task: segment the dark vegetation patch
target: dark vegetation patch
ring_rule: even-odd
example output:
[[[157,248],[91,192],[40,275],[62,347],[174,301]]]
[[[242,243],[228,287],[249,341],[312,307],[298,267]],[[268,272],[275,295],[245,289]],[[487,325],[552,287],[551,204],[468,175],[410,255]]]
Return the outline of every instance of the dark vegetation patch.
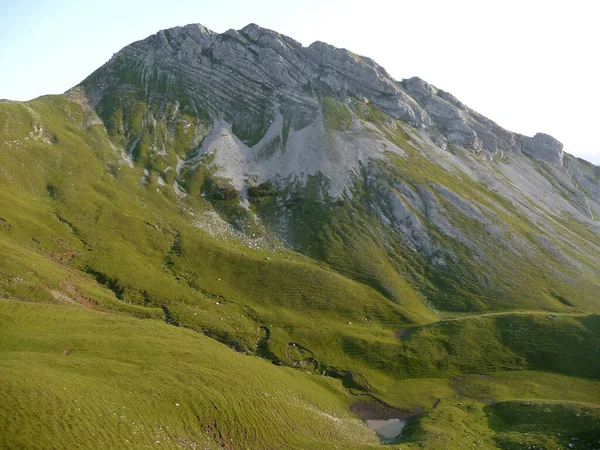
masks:
[[[179,323],[173,320],[173,318],[169,310],[166,306],[163,306],[162,309],[163,310],[165,323],[178,327],[179,327]]]
[[[84,267],[85,272],[95,277],[96,281],[100,284],[106,287],[114,293],[117,299],[122,300],[124,299],[125,289],[121,284],[118,278],[109,276],[90,267]]]
[[[231,183],[224,180],[216,180],[212,178],[207,177],[204,182],[203,191],[208,199],[212,200],[223,201],[227,201],[234,200],[239,198],[239,194],[237,190]]]
[[[269,341],[271,334],[271,332],[269,328],[265,326],[261,326],[258,331],[263,336],[258,340],[256,350],[256,354],[262,358],[266,359],[277,365],[282,365],[281,359],[271,351],[269,347]]]
[[[56,215],[57,220],[62,224],[66,225],[75,236],[81,237],[79,230],[78,230],[72,222],[59,215]],[[82,243],[84,242],[82,239]]]
[[[172,245],[169,252],[173,255],[182,256],[183,254],[183,245],[181,233],[177,231]]]
[[[245,144],[249,147],[256,145],[263,137],[270,126],[271,120],[267,115],[267,103],[268,89],[258,83],[256,86],[256,92],[259,97],[256,105],[251,109],[238,106],[234,113],[229,114],[228,118],[232,125],[232,132]],[[238,105],[242,105],[245,100],[241,99]]]
[[[276,196],[277,194],[273,186],[272,182],[267,181],[260,184],[256,186],[251,186],[248,190],[248,196],[258,198],[263,197]]]
[[[277,135],[269,142],[262,147],[259,152],[258,155],[259,158],[269,158],[275,154],[281,147],[281,136]]]
[[[51,199],[55,200],[56,199],[57,191],[57,187],[52,184],[47,184],[46,187],[47,192]]]
[[[286,347],[285,354],[286,357],[284,361],[287,364],[295,367],[317,371],[319,368],[319,364],[315,357],[314,353],[300,344],[293,342],[289,342]]]
[[[575,305],[570,301],[566,298],[554,292],[552,292],[551,295],[562,304],[571,307],[575,307]]]
[[[372,389],[365,377],[352,371],[337,368],[331,366],[321,365],[321,371],[323,375],[341,380],[342,384],[345,388],[355,392],[355,394],[360,395],[371,391]]]

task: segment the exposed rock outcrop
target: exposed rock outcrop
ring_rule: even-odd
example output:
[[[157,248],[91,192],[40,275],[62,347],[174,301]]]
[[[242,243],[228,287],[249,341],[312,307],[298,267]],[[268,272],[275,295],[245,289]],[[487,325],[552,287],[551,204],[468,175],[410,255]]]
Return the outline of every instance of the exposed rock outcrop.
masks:
[[[545,161],[552,164],[561,165],[563,164],[563,144],[548,134],[538,133],[532,138],[523,137],[522,146],[523,152],[532,157],[539,160]]]
[[[391,116],[426,132],[442,148],[449,144],[465,147],[475,152],[487,151],[492,156],[502,152],[523,153],[552,164],[562,165],[562,145],[548,135],[540,134],[530,138],[511,133],[467,107],[450,94],[436,88],[416,77],[397,82],[380,66],[372,60],[321,42],[316,42],[306,47],[284,35],[251,24],[238,31],[229,30],[219,35],[200,25],[189,25],[161,31],[155,35],[126,47],[81,84],[92,105],[97,105],[111,87],[128,87],[128,81],[140,82],[147,96],[156,96],[158,92],[168,98],[175,93],[187,92],[195,107],[213,115],[221,115],[238,130],[243,129],[238,136],[246,143],[252,145],[278,115],[291,118],[294,128],[299,129],[311,122],[320,108],[320,100],[323,95],[332,95],[342,99],[357,97],[372,103]]]

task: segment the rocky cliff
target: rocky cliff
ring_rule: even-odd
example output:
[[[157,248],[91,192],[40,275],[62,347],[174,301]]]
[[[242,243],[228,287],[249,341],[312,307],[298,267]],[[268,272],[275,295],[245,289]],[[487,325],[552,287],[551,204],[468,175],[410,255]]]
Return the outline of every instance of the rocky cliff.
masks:
[[[198,24],[161,31],[154,36],[126,47],[82,84],[94,104],[100,101],[106,89],[127,83],[126,74],[139,71],[141,84],[148,95],[156,94],[156,89],[172,93],[178,88],[192,97],[206,111],[219,115],[224,114],[226,119],[241,126],[264,132],[266,126],[278,113],[293,112],[298,122],[309,121],[319,109],[319,97],[329,94],[345,98],[355,97],[371,103],[392,117],[425,131],[443,148],[448,144],[459,145],[476,151],[524,153],[555,164],[562,164],[562,146],[550,136],[539,134],[532,138],[511,133],[467,107],[450,94],[438,89],[417,77],[398,82],[373,60],[318,41],[305,47],[287,36],[251,24],[239,31],[231,30],[219,35]],[[250,135],[244,140],[252,142]]]

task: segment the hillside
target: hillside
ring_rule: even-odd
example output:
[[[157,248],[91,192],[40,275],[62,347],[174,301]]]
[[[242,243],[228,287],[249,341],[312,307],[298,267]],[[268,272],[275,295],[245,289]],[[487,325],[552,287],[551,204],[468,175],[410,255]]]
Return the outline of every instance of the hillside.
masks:
[[[127,47],[68,93],[24,102],[0,101],[0,342],[3,403],[0,409],[0,447],[56,447],[293,448],[378,448],[377,435],[358,419],[411,419],[397,443],[403,448],[520,448],[593,447],[600,438],[600,301],[600,168],[565,153],[558,140],[541,133],[531,138],[510,132],[465,106],[449,94],[416,78],[397,82],[372,60],[319,42],[306,47],[285,36],[253,25],[219,35],[197,24],[163,31]],[[115,413],[124,406],[132,415]]]

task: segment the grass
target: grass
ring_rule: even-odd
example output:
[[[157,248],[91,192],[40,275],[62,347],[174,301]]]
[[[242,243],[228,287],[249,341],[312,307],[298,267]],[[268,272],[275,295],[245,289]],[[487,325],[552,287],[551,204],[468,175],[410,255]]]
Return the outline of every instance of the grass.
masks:
[[[523,262],[490,240],[484,228],[464,214],[429,184],[432,179],[497,214],[515,235],[522,236],[535,248],[535,226],[498,194],[464,176],[456,177],[424,158],[400,123],[388,127],[389,118],[371,105],[348,105],[326,97],[322,108],[328,130],[344,131],[355,120],[369,120],[406,152],[406,159],[390,156],[374,168],[380,176],[373,182],[366,170],[357,174],[351,198],[328,199],[325,178],[315,175],[302,190],[285,187],[253,201],[249,213],[235,200],[206,198],[206,186],[218,182],[204,163],[178,178],[189,195],[180,199],[169,186],[159,186],[155,179],[207,131],[203,118],[184,112],[179,122],[171,110],[151,131],[140,127],[151,106],[123,101],[106,112],[107,133],[101,125],[88,125],[88,112],[60,95],[23,103],[0,103],[0,298],[0,386],[4,400],[0,406],[0,447],[130,446],[205,447],[292,448],[369,448],[377,445],[375,436],[347,411],[350,403],[369,394],[403,409],[423,408],[424,414],[411,422],[400,448],[459,448],[465,441],[484,449],[517,445],[525,435],[520,423],[510,422],[511,410],[541,438],[543,416],[559,421],[576,408],[597,417],[600,332],[592,277],[585,278],[536,254]],[[436,229],[427,217],[417,215],[435,241],[458,257],[443,270],[406,246],[399,232],[383,225],[374,204],[386,209],[381,197],[386,188],[398,194],[398,179],[416,192],[425,188],[448,214],[449,223],[469,234],[488,254],[495,266],[481,267],[466,246]],[[291,248],[215,237],[201,219],[214,211],[233,223],[258,214],[268,231],[279,230]],[[142,131],[135,166],[122,165],[119,145],[126,150]],[[565,426],[581,441],[597,429],[592,422]],[[584,241],[594,238],[590,230],[565,219],[561,222]],[[155,160],[151,148],[164,141],[167,155]],[[261,355],[297,368],[280,367],[250,355]],[[570,285],[553,276],[559,270],[576,281]],[[524,400],[547,406],[519,409]],[[150,183],[140,183],[146,167],[152,174]],[[553,434],[548,445],[565,443]],[[284,231],[278,229],[282,216],[288,222]],[[180,326],[165,325],[165,317]]]
[[[109,314],[70,306],[16,302],[12,300],[0,300],[1,391],[4,400],[0,409],[0,445],[8,448],[22,446],[33,448],[63,447],[75,444],[86,447],[92,442],[104,447],[160,445],[166,448],[190,447],[199,442],[207,448],[219,448],[227,442],[261,448],[283,445],[287,448],[326,448],[343,445],[347,448],[369,448],[375,445],[373,435],[345,409],[353,400],[336,380],[273,365],[265,361],[236,353],[201,334],[167,325],[163,321],[134,319],[120,314]],[[494,448],[525,440],[530,443],[545,442],[539,437],[552,427],[554,441],[563,442],[574,437],[582,441],[594,436],[600,399],[597,380],[543,372],[512,371],[447,378],[419,378],[394,381],[393,389],[399,393],[395,403],[405,407],[426,406],[426,414],[413,421],[400,445],[404,448],[457,448],[467,441]],[[572,425],[563,418],[578,413],[584,419]],[[436,409],[430,408],[436,397],[443,398]],[[553,427],[551,419],[561,423],[561,428]],[[523,407],[524,402],[544,407]],[[66,349],[74,350],[67,357],[62,353]],[[552,404],[550,416],[545,405]],[[28,377],[18,376],[26,370]],[[512,413],[506,407],[515,405]]]
[[[5,448],[63,448],[75,446],[87,448],[141,448],[147,446],[166,448],[237,448],[241,443],[246,448],[263,448],[282,446],[289,448],[334,448],[337,444],[349,449],[370,447],[377,442],[373,433],[347,411],[348,397],[336,382],[321,377],[316,378],[291,369],[278,367],[259,359],[241,355],[210,339],[188,330],[170,326],[158,321],[138,320],[115,314],[100,313],[67,306],[33,304],[0,299],[0,380],[0,389],[3,400],[0,409],[0,447]],[[70,349],[68,357],[62,353]]]
[[[322,108],[325,125],[328,129],[338,131],[348,130],[351,126],[353,116],[348,106],[344,103],[332,97],[324,97],[322,101]]]
[[[455,392],[448,390],[443,381],[423,379],[401,384],[403,388],[414,387],[416,382],[439,395],[437,408],[428,410],[409,424],[401,442],[403,448],[443,449],[448,448],[499,448],[526,449],[535,446],[539,448],[595,448],[598,430],[598,381],[546,373],[525,371],[521,372],[503,372],[462,377],[448,382]],[[568,443],[572,443],[574,447],[568,447]]]
[[[600,377],[600,369],[597,350],[600,341],[600,321],[597,315],[585,316],[549,315],[541,313],[531,314],[503,314],[440,322],[413,330],[403,341],[400,357],[402,377],[450,377],[467,374],[496,372],[506,370],[540,370],[577,376]],[[424,353],[430,358],[419,358]]]
[[[496,431],[495,441],[503,448],[512,449],[526,448],[526,446],[535,445],[542,448],[593,448],[597,447],[600,434],[600,406],[596,404],[580,403],[575,402],[561,403],[547,401],[543,402],[521,402],[512,401],[495,404],[484,409],[491,416],[490,427]]]

